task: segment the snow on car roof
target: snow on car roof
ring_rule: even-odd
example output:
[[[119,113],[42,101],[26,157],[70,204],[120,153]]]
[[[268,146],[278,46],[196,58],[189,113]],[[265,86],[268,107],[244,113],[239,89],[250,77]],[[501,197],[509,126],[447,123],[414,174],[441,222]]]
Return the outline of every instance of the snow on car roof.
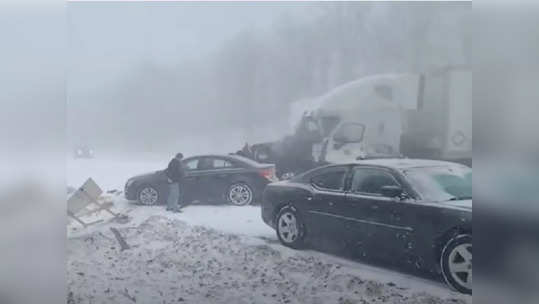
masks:
[[[256,167],[261,165],[262,164],[258,162],[249,158],[239,155],[234,154],[232,155],[228,155],[228,157],[239,160]]]
[[[421,159],[396,158],[395,158],[393,159],[375,159],[359,160],[355,163],[361,164],[383,166],[398,169],[404,169],[418,167],[445,166],[461,165],[453,162],[435,160]]]
[[[234,154],[205,154],[203,155],[196,155],[188,157],[189,159],[194,158],[208,157],[212,157],[228,159],[235,159],[235,160],[243,162],[249,165],[254,167],[258,167],[267,165],[271,165],[269,164],[262,164],[256,161],[249,158]]]

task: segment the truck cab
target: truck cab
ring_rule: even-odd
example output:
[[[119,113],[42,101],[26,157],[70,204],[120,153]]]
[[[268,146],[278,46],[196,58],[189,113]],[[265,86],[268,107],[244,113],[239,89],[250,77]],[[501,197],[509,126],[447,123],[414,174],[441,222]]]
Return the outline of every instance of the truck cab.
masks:
[[[316,103],[317,107],[313,115],[320,125],[330,126],[324,129],[326,133],[320,147],[313,146],[313,153],[318,160],[328,163],[344,163],[369,158],[399,157],[400,138],[403,126],[402,115],[404,109],[414,106],[416,96],[413,90],[417,90],[418,76],[413,74],[390,74],[367,77],[351,82],[337,88],[320,97]]]

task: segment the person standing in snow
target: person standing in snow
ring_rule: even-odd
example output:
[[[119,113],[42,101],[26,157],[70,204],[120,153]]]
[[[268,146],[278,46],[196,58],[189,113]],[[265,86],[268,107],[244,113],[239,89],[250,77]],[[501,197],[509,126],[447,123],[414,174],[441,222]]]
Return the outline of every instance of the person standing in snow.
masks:
[[[177,153],[175,157],[170,161],[167,168],[165,172],[168,178],[169,187],[169,191],[167,201],[167,211],[177,212],[181,212],[180,209],[183,204],[182,196],[184,189],[182,189],[182,186],[185,175],[185,170],[182,163],[183,155],[182,153]]]

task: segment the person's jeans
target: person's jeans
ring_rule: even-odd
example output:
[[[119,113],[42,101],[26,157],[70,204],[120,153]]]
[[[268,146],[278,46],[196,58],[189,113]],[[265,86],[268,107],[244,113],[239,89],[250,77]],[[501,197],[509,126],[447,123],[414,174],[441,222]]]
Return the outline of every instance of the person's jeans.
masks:
[[[179,182],[178,185],[178,200],[177,205],[178,203],[178,208],[180,208],[184,207],[184,189],[182,189],[182,186]]]
[[[169,191],[167,201],[167,209],[176,210],[180,209],[179,208],[178,203],[180,198],[180,194],[179,183],[173,182],[175,183],[169,183]]]

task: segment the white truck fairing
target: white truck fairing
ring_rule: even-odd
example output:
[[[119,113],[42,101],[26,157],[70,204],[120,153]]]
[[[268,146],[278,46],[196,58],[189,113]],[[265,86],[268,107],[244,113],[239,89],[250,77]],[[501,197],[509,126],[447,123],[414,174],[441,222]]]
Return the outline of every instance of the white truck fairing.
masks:
[[[333,90],[318,99],[316,103],[318,107],[314,112],[314,116],[320,120],[329,117],[339,117],[339,122],[327,138],[327,142],[325,154],[325,161],[335,163],[354,161],[360,158],[380,156],[398,155],[401,134],[403,126],[402,113],[403,109],[416,109],[419,74],[389,74],[368,77],[348,83]],[[355,129],[359,132],[361,128],[353,126],[358,124],[363,125],[363,135],[352,136],[353,140],[340,140],[335,135],[340,133],[344,130],[351,130]]]
[[[464,163],[471,166],[472,137],[472,110],[471,98],[472,78],[471,69],[467,66],[449,66],[423,73],[384,74],[365,77],[342,85],[319,97],[296,101],[291,106],[291,120],[296,126],[296,130],[306,129],[318,134],[318,139],[309,141],[312,146],[312,159],[316,162],[343,163],[368,158],[405,157],[450,160]]]

